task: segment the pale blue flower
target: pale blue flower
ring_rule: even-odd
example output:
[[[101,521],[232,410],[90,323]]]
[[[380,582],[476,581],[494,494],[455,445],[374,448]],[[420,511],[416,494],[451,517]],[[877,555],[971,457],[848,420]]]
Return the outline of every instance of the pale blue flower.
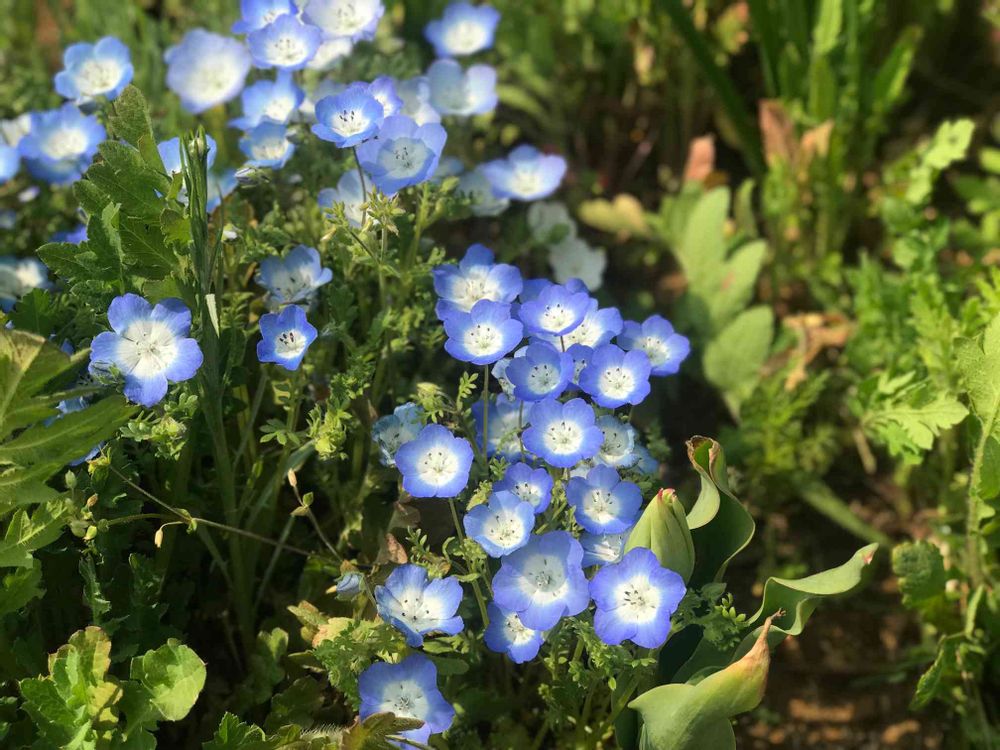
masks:
[[[513,384],[513,396],[526,401],[540,401],[547,398],[557,398],[564,392],[571,381],[574,369],[572,357],[567,353],[556,348],[547,342],[540,341],[528,345],[524,350],[524,356],[514,358],[505,370],[505,377]]]
[[[322,41],[323,33],[317,26],[305,23],[293,14],[280,15],[265,26],[250,33],[247,37],[247,44],[255,66],[259,68],[275,68],[292,71],[301,70],[315,55]]]
[[[544,632],[527,628],[516,613],[502,609],[493,602],[487,605],[489,624],[483,634],[485,644],[492,651],[505,654],[515,663],[520,664],[535,659],[544,640]]]
[[[247,164],[253,167],[279,169],[285,165],[294,153],[295,145],[288,137],[287,127],[283,124],[271,122],[263,122],[245,133],[239,143],[240,150],[248,157]]]
[[[275,363],[290,371],[297,370],[310,345],[317,337],[318,330],[307,321],[305,309],[297,305],[287,305],[278,313],[269,313],[261,316],[259,323],[262,339],[258,343],[256,349],[258,360],[263,363]]]
[[[464,516],[463,523],[467,536],[477,542],[490,557],[499,558],[509,554],[527,544],[534,526],[534,510],[531,504],[523,500],[513,493],[506,491],[497,491],[490,495],[487,503],[475,506]]]
[[[362,167],[372,178],[379,190],[391,197],[404,188],[425,181],[436,170],[447,136],[445,130],[438,124],[429,124],[418,126],[411,118],[401,115],[386,117],[378,134],[378,138],[367,141],[359,146],[357,151]]]
[[[624,553],[624,547],[632,530],[626,532],[599,534],[585,532],[580,535],[580,542],[584,550],[582,565],[586,568],[596,565],[601,566],[620,561]]]
[[[56,74],[54,82],[56,91],[62,96],[81,105],[101,96],[114,100],[132,80],[133,72],[129,48],[116,38],[107,35],[94,44],[80,43],[70,45],[65,51],[63,57],[64,70]]]
[[[542,336],[559,337],[570,333],[580,325],[586,316],[592,300],[585,291],[574,292],[568,286],[549,284],[542,289],[535,298],[522,302],[518,311],[518,316],[528,332]]]
[[[235,98],[242,90],[252,63],[250,54],[242,42],[201,29],[194,29],[186,34],[178,44],[169,48],[163,56],[167,64],[167,86],[180,97],[182,105],[191,113],[197,114]]]
[[[292,0],[240,0],[241,18],[232,25],[231,32],[238,34],[246,34],[264,28],[282,15],[289,14],[294,16],[297,12],[295,4]]]
[[[317,123],[312,126],[312,132],[323,140],[332,142],[339,148],[353,147],[379,134],[384,122],[384,110],[382,105],[369,91],[368,85],[363,83],[353,83],[340,93],[319,100],[316,105],[315,112]]]
[[[595,349],[588,363],[579,376],[579,384],[582,390],[589,394],[599,406],[612,409],[628,404],[636,405],[642,402],[650,392],[650,362],[644,351],[636,350],[625,352],[616,345],[608,344]]]
[[[385,10],[382,0],[310,0],[305,10],[304,16],[307,21],[320,27],[328,38],[347,38],[354,42],[373,39],[379,22]]]
[[[31,114],[31,131],[18,142],[18,150],[28,169],[35,177],[56,185],[68,184],[78,180],[91,163],[98,150],[98,145],[106,139],[106,132],[96,116],[85,116],[73,103],[67,103],[58,109]]]
[[[20,154],[16,147],[0,142],[0,185],[4,184],[13,178],[17,173],[20,167]]]
[[[519,438],[522,428],[527,424],[534,405],[499,394],[495,399],[490,399],[488,403],[488,425],[487,456],[497,455],[508,460],[517,460],[523,456]],[[471,406],[476,428],[476,439],[480,445],[483,441],[483,402],[478,400]]]
[[[477,365],[492,364],[514,349],[523,338],[523,327],[520,321],[510,317],[510,305],[483,299],[478,302],[467,312],[451,310],[444,319],[444,329],[448,336],[445,345],[446,351],[457,360]]]
[[[549,196],[558,188],[566,171],[566,161],[560,156],[543,154],[534,147],[523,145],[513,150],[506,159],[498,159],[485,163],[482,167],[497,196],[522,201],[534,201]]]
[[[583,460],[591,458],[597,454],[603,441],[603,435],[596,425],[593,408],[581,399],[577,398],[563,403],[551,398],[540,402],[533,406],[528,427],[522,437],[525,448],[553,466],[560,468],[569,468]]]
[[[435,310],[439,318],[443,319],[452,312],[468,312],[478,301],[487,300],[509,304],[516,299],[522,288],[521,272],[515,266],[495,262],[494,252],[481,244],[471,244],[458,265],[448,263],[437,266],[432,270],[435,291],[439,297]]]
[[[410,647],[422,646],[425,635],[432,632],[441,632],[453,636],[463,630],[463,619],[455,614],[463,596],[461,584],[455,576],[430,580],[426,569],[416,564],[404,564],[394,570],[383,585],[375,586],[374,593],[379,615],[403,633]]]
[[[425,36],[434,47],[438,57],[458,57],[474,54],[492,47],[496,28],[500,19],[500,13],[488,5],[473,5],[467,2],[454,2],[446,8],[441,19],[432,21],[427,24],[424,31]]]
[[[392,415],[386,415],[377,420],[373,426],[372,437],[379,449],[381,464],[387,467],[396,467],[395,456],[401,446],[417,438],[424,424],[424,410],[415,403],[409,402],[395,408]]]
[[[53,285],[48,276],[48,270],[42,262],[35,257],[18,258],[14,256],[2,256],[0,260],[0,309],[7,313],[13,308],[18,300],[33,289],[51,289]]]
[[[473,215],[481,217],[494,217],[504,212],[510,206],[510,199],[497,197],[488,178],[480,165],[461,176],[457,189],[457,193],[466,195],[471,202],[470,209]]]
[[[441,116],[430,103],[430,86],[426,76],[419,76],[397,82],[396,86],[397,92],[403,103],[399,113],[411,118],[419,125],[424,125],[430,123],[437,123],[441,122]]]
[[[343,204],[346,219],[352,227],[361,228],[364,215],[364,206],[368,198],[364,193],[360,176],[356,170],[351,170],[341,175],[336,188],[326,188],[319,191],[317,198],[319,207],[331,210],[336,204]]]
[[[294,81],[292,73],[285,70],[279,70],[274,81],[260,80],[245,88],[241,95],[243,116],[229,122],[231,126],[244,130],[249,130],[266,121],[286,124],[291,121],[304,99],[304,92]]]
[[[669,321],[658,315],[652,315],[641,324],[627,320],[617,343],[625,350],[641,350],[648,356],[651,366],[651,374],[659,376],[675,374],[690,352],[690,343],[687,338],[675,332]]]
[[[395,457],[396,464],[402,475],[402,485],[404,490],[414,497],[431,497],[452,498],[461,493],[467,485],[473,458],[473,449],[466,439],[454,436],[445,426],[430,423],[420,431],[416,438],[402,445],[397,451]]]
[[[430,88],[430,104],[442,115],[468,116],[489,113],[496,108],[498,100],[496,89],[497,74],[495,69],[487,65],[474,65],[465,71],[455,60],[441,59],[434,62],[427,71],[427,77]]]
[[[534,468],[527,463],[519,462],[508,466],[503,477],[493,484],[494,492],[508,491],[531,505],[535,514],[543,513],[549,507],[553,486],[553,480],[546,468]]]
[[[570,478],[565,487],[567,501],[574,510],[575,520],[588,532],[597,534],[622,533],[635,525],[641,511],[642,499],[640,488],[634,483],[622,480],[613,468],[601,465],[591,468],[585,477],[575,476]]]
[[[443,732],[450,727],[455,715],[454,709],[445,700],[437,686],[437,669],[432,661],[423,655],[416,652],[396,664],[374,663],[359,676],[358,689],[360,697],[360,716],[362,720],[374,714],[391,713],[398,717],[416,719],[424,722],[421,727],[401,732],[401,737],[425,744],[431,735]]]

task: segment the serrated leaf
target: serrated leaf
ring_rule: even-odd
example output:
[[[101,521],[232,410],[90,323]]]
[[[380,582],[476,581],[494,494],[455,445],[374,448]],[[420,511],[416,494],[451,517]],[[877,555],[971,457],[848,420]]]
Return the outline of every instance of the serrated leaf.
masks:
[[[893,572],[898,578],[904,605],[908,607],[916,607],[930,599],[944,595],[947,578],[942,555],[936,546],[927,541],[922,540],[915,542],[907,542],[896,547],[892,554],[892,564]]]
[[[38,506],[30,516],[26,510],[19,510],[11,517],[3,538],[0,542],[0,567],[31,567],[33,560],[33,552],[55,541],[60,535],[65,524],[66,506],[61,500]]]
[[[972,408],[989,435],[997,436],[1000,431],[998,416],[1000,409],[1000,379],[996,375],[1000,370],[1000,316],[996,316],[987,327],[980,342],[962,338],[956,344],[956,362],[958,371],[970,399]]]

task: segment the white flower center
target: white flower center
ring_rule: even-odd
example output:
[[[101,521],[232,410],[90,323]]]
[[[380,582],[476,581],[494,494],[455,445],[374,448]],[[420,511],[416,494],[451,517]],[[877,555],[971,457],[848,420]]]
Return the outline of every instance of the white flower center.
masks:
[[[521,482],[515,483],[512,489],[513,493],[522,500],[530,503],[534,506],[537,505],[541,498],[541,493],[538,488],[529,482]]]
[[[670,353],[670,349],[665,340],[652,336],[645,336],[638,344],[647,355],[650,361],[654,366],[664,363],[669,357]]]
[[[268,285],[272,292],[283,301],[288,302],[302,300],[316,288],[315,280],[306,268],[298,268],[291,270],[283,268],[274,274]]]
[[[490,355],[496,352],[498,347],[502,345],[502,334],[493,324],[483,323],[477,323],[466,331],[463,339],[466,349],[476,355]]]
[[[561,561],[550,555],[535,555],[527,560],[522,569],[522,586],[536,602],[549,602],[562,598],[568,586],[565,569]]]
[[[116,365],[126,374],[131,374],[142,380],[160,374],[172,364],[176,357],[177,351],[176,337],[167,325],[161,322],[145,319],[132,322],[122,334],[118,346]]]
[[[210,57],[203,59],[190,77],[192,90],[197,91],[203,101],[216,99],[226,94],[233,86],[239,72],[228,58]]]
[[[481,48],[486,43],[486,33],[484,27],[470,20],[464,20],[449,25],[445,31],[444,38],[445,44],[452,53],[456,55],[470,54]]]
[[[270,100],[265,107],[263,111],[263,117],[280,122],[285,122],[289,119],[294,108],[294,104],[293,100],[285,97],[277,97]]]
[[[419,686],[409,681],[393,682],[386,686],[383,692],[381,704],[382,711],[391,712],[401,717],[421,719],[426,716],[429,710],[429,706],[423,691]]]
[[[571,453],[578,448],[582,440],[583,432],[577,423],[560,419],[548,425],[543,434],[543,439],[547,448],[557,454],[564,454]]]
[[[357,110],[353,109],[343,109],[335,116],[333,124],[333,129],[340,134],[346,136],[351,136],[362,132],[368,128],[370,124],[370,120]]]
[[[623,455],[626,450],[628,442],[624,431],[611,428],[603,430],[604,440],[601,449],[602,454],[608,456],[617,457]]]
[[[287,151],[288,143],[287,139],[283,136],[274,136],[263,139],[254,141],[251,145],[251,150],[253,158],[260,161],[273,161],[282,159]]]
[[[75,158],[85,151],[87,144],[87,137],[82,130],[72,127],[62,127],[54,131],[45,141],[45,153],[51,158],[57,160]]]
[[[546,306],[540,318],[540,322],[545,330],[556,331],[562,330],[571,325],[575,316],[572,310],[560,303],[551,304]]]
[[[455,305],[466,311],[470,310],[475,303],[483,299],[497,301],[500,296],[494,284],[489,282],[487,269],[477,268],[470,271],[456,281],[453,293]]]
[[[277,37],[268,44],[268,58],[270,62],[280,65],[295,65],[304,61],[308,55],[308,48],[303,39],[292,34],[285,34]]]
[[[615,611],[620,618],[642,623],[648,622],[655,617],[661,600],[661,592],[654,587],[646,577],[638,575],[621,583],[615,593],[615,598],[618,605]]]
[[[367,24],[370,15],[366,16],[363,9],[356,8],[353,2],[341,2],[332,12],[331,30],[335,36],[351,36],[358,32]]]
[[[632,372],[627,368],[619,366],[615,366],[604,369],[600,376],[600,384],[601,390],[604,394],[613,398],[625,398],[634,391],[635,383],[635,378]]]
[[[541,189],[542,183],[541,177],[535,169],[525,166],[519,166],[514,168],[513,172],[510,178],[510,186],[513,192],[522,195],[530,195],[536,193]]]
[[[293,329],[289,329],[280,333],[277,337],[275,344],[275,351],[278,357],[285,359],[292,359],[300,355],[306,347],[306,339],[302,332]]]
[[[529,369],[527,377],[532,392],[537,394],[549,392],[556,387],[560,380],[560,370],[548,363],[534,365]]]
[[[387,147],[381,150],[378,160],[382,167],[386,169],[390,176],[398,178],[410,177],[418,172],[425,164],[430,156],[431,151],[421,140],[404,137],[395,140]]]
[[[101,60],[91,59],[82,63],[78,69],[76,78],[78,87],[83,95],[94,96],[110,91],[121,78],[121,69],[118,63],[113,60],[107,59]]]
[[[511,613],[506,618],[503,625],[505,635],[508,641],[516,645],[520,645],[529,642],[535,635],[534,631],[524,626],[519,617],[516,613]]]
[[[603,525],[617,518],[619,504],[610,491],[603,488],[593,488],[585,497],[582,508],[587,517]]]
[[[434,446],[427,450],[420,459],[418,466],[418,470],[422,480],[433,486],[444,485],[453,478],[458,470],[458,460],[454,452],[445,450],[438,446]]]
[[[502,548],[508,548],[522,540],[525,532],[524,525],[518,517],[511,512],[501,510],[490,515],[483,527],[483,532],[487,539]]]

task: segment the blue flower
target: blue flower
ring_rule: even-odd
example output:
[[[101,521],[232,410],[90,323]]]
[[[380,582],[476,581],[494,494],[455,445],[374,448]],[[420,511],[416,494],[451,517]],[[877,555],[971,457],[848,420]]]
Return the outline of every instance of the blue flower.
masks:
[[[319,191],[317,198],[319,206],[323,208],[331,209],[338,203],[343,205],[346,219],[351,226],[357,228],[361,228],[364,215],[363,207],[367,200],[367,196],[363,192],[360,176],[356,170],[351,170],[341,175],[336,188],[326,188]]]
[[[544,640],[543,632],[527,628],[516,613],[504,610],[493,602],[486,606],[489,623],[484,633],[484,642],[489,649],[497,653],[504,653],[515,663],[520,664],[530,661],[537,655]]]
[[[278,313],[269,313],[262,316],[259,322],[262,339],[257,345],[257,355],[260,362],[276,363],[288,370],[297,370],[309,347],[317,336],[317,329],[309,323],[304,309],[296,305],[288,305]]]
[[[430,103],[430,87],[426,76],[417,76],[397,83],[397,92],[403,103],[399,113],[411,118],[419,125],[431,123],[440,123],[441,117]]]
[[[76,245],[79,245],[88,240],[87,229],[85,224],[79,224],[71,230],[64,230],[53,233],[52,242],[63,242]]]
[[[566,161],[560,156],[543,154],[533,147],[524,145],[513,150],[506,159],[493,160],[482,165],[483,170],[495,193],[499,197],[522,201],[532,201],[547,197],[557,189],[566,171]]]
[[[647,354],[651,366],[651,374],[659,376],[675,374],[690,352],[690,343],[687,338],[675,332],[669,321],[659,315],[653,315],[640,324],[633,321],[626,322],[622,332],[618,339],[618,344],[625,350],[641,350]]]
[[[381,0],[310,0],[305,10],[305,20],[320,27],[326,36],[332,38],[347,38],[354,42],[373,39],[379,22],[385,10]]]
[[[264,122],[289,123],[303,101],[305,96],[303,90],[295,84],[292,73],[285,70],[278,70],[274,81],[260,80],[245,88],[241,94],[243,116],[230,121],[231,126],[244,130],[249,130]]]
[[[182,165],[180,149],[181,145],[179,136],[158,143],[157,148],[165,169],[168,175],[179,174],[182,170]],[[211,136],[206,134],[207,154],[207,167],[212,168],[217,154],[217,143]]]
[[[379,615],[403,633],[409,646],[416,647],[423,645],[424,635],[433,631],[454,635],[463,629],[463,619],[455,614],[462,599],[462,586],[456,577],[448,577],[429,581],[427,570],[419,565],[405,564],[395,569],[389,576],[384,585],[375,586],[374,593]]]
[[[192,378],[202,364],[203,356],[197,342],[188,336],[191,323],[191,313],[180,300],[172,298],[163,300],[154,306],[140,296],[130,293],[115,298],[110,304],[107,314],[113,332],[102,332],[95,337],[91,345],[90,372],[96,376],[104,375],[113,364],[124,377],[124,395],[133,402],[150,407],[161,401],[166,394],[168,382],[181,382]]]
[[[403,478],[402,485],[404,490],[414,497],[432,497],[451,498],[457,496],[467,486],[474,451],[468,441],[454,435],[445,427],[435,424],[429,424],[422,429],[415,439],[402,445],[396,453],[395,460]]]
[[[353,83],[340,93],[319,100],[316,106],[317,124],[312,126],[312,132],[323,140],[332,142],[339,148],[353,147],[375,136],[384,122],[384,106],[370,93],[365,83]]]
[[[506,470],[504,476],[493,485],[494,492],[508,491],[531,505],[535,514],[543,513],[548,507],[551,499],[553,484],[553,479],[547,470],[543,468],[534,468],[526,463],[520,462],[509,465]]]
[[[41,261],[34,257],[20,258],[13,256],[2,256],[0,260],[0,311],[9,312],[18,300],[33,289],[51,289],[53,285],[48,276],[48,269]]]
[[[593,353],[593,349],[587,346],[580,344],[574,344],[567,347],[567,352],[573,361],[573,375],[571,379],[571,383],[574,387],[578,387],[579,383],[579,376],[588,363]]]
[[[294,15],[297,11],[295,4],[292,0],[240,0],[241,18],[232,25],[231,32],[238,34],[247,34],[265,27],[282,15],[289,14]]]
[[[360,716],[362,720],[374,714],[390,712],[398,717],[415,719],[425,722],[421,727],[399,733],[401,737],[425,744],[432,734],[443,732],[451,726],[456,711],[443,697],[437,686],[437,670],[433,662],[422,654],[415,653],[396,664],[374,663],[359,676],[358,688],[360,699]]]
[[[457,157],[444,157],[439,160],[438,167],[432,175],[430,180],[435,184],[439,184],[449,177],[462,175],[464,169],[464,165],[461,159]]]
[[[620,561],[623,555],[624,547],[631,532],[630,530],[625,532],[600,534],[586,532],[580,535],[580,541],[584,551],[582,564],[585,569],[594,565],[601,566]]]
[[[524,355],[513,359],[505,370],[505,377],[513,384],[513,396],[526,401],[540,401],[547,398],[556,398],[562,394],[570,383],[574,370],[572,357],[566,352],[560,351],[547,342],[536,342],[528,345],[524,350]]]
[[[650,452],[645,446],[637,445],[634,451],[636,458],[634,468],[642,474],[652,476],[658,474],[660,466],[659,462]]]
[[[397,93],[396,83],[395,79],[390,76],[380,76],[368,85],[368,93],[373,97],[382,105],[384,116],[388,117],[399,113],[403,106],[403,101]]]
[[[457,192],[466,196],[470,201],[470,210],[474,216],[485,217],[492,217],[501,214],[508,208],[510,203],[509,199],[497,197],[494,193],[492,187],[480,165],[461,176],[457,189]]]
[[[532,505],[511,492],[503,491],[495,491],[489,498],[487,503],[476,506],[467,512],[463,520],[464,527],[467,535],[478,543],[490,557],[499,558],[509,554],[527,544],[534,526],[534,510]]]
[[[468,312],[478,302],[484,299],[508,304],[514,301],[522,289],[522,278],[519,270],[511,265],[494,263],[494,252],[477,242],[468,248],[465,255],[457,265],[443,263],[432,270],[435,291],[440,298],[436,307],[437,316],[442,319],[452,312]]]
[[[0,185],[4,184],[16,175],[20,166],[20,154],[16,147],[0,142]]]
[[[597,300],[589,299],[587,311],[583,319],[577,327],[565,334],[564,341],[567,348],[573,345],[582,345],[592,349],[607,344],[622,331],[623,321],[621,314],[616,308],[599,308]],[[555,337],[549,337],[550,342],[554,344],[559,340]]]
[[[592,298],[584,291],[574,292],[564,285],[549,284],[533,299],[522,302],[517,315],[530,333],[558,337],[569,333],[579,326],[587,314]]]
[[[255,66],[259,68],[276,68],[289,71],[300,70],[314,57],[322,41],[323,33],[317,26],[304,23],[295,15],[285,14],[278,17],[265,26],[250,33],[247,37],[247,44]]]
[[[638,459],[636,452],[636,431],[634,427],[612,415],[605,415],[597,418],[597,426],[602,430],[603,438],[601,449],[594,459],[611,467],[627,468],[633,466]]]
[[[56,74],[54,81],[56,91],[63,97],[82,104],[101,96],[113,101],[131,81],[134,74],[129,48],[116,38],[107,35],[94,44],[80,43],[70,45],[65,51],[63,57],[64,69]]]
[[[335,595],[337,599],[350,599],[354,598],[363,592],[365,587],[364,577],[358,571],[352,571],[344,574],[335,582]]]
[[[180,97],[183,107],[193,114],[198,114],[219,104],[225,103],[237,96],[242,89],[251,66],[251,56],[242,42],[201,29],[194,29],[186,34],[178,44],[169,48],[163,56],[167,65],[167,86]]]
[[[373,441],[378,445],[380,453],[380,462],[387,467],[396,467],[395,456],[401,446],[417,438],[419,433],[423,426],[424,411],[417,404],[409,402],[395,408],[393,414],[384,416],[377,420],[373,426],[372,435]]]
[[[221,205],[222,201],[227,197],[236,189],[237,183],[235,170],[224,170],[220,171],[210,171],[207,175],[207,198],[206,209],[208,213],[211,213]]]
[[[358,147],[357,152],[363,169],[372,176],[376,186],[385,194],[390,197],[403,188],[420,183],[429,178],[436,168],[447,137],[445,130],[441,125],[434,123],[419,126],[411,118],[401,115],[386,117],[377,138],[367,141]]]
[[[264,122],[254,128],[246,132],[239,142],[239,147],[248,158],[247,164],[255,167],[279,169],[284,166],[294,153],[295,145],[288,137],[287,127],[283,124],[270,122]]]
[[[529,419],[533,405],[501,395],[488,402],[488,425],[487,456],[497,455],[508,460],[517,460],[523,456],[519,437],[522,427]],[[477,440],[482,445],[483,437],[483,401],[477,400],[471,407],[476,426]]]
[[[649,359],[643,351],[637,350],[626,352],[615,345],[609,344],[595,349],[588,363],[579,376],[579,385],[600,406],[613,409],[626,404],[640,404],[650,392],[650,366]]]
[[[597,534],[620,533],[630,529],[638,520],[642,503],[641,491],[635,483],[621,480],[614,468],[600,465],[591,469],[585,477],[575,476],[570,478],[565,489],[568,503],[574,510],[575,520],[588,532]]]
[[[496,28],[500,19],[500,13],[488,5],[474,6],[466,2],[455,2],[446,8],[441,19],[429,22],[425,27],[424,33],[426,38],[434,46],[437,57],[457,57],[474,54],[492,47]]]
[[[655,554],[649,549],[638,547],[629,551],[620,562],[607,565],[597,572],[590,584],[590,592],[596,604],[594,626],[598,636],[606,644],[617,645],[628,639],[645,648],[657,648],[666,642],[671,628],[670,618],[685,595],[686,587],[680,575],[661,566]]]
[[[309,70],[326,71],[334,67],[336,63],[353,51],[354,44],[349,38],[340,37],[338,38],[324,38],[316,53],[306,66]]]
[[[492,111],[496,108],[498,100],[496,89],[497,74],[495,69],[487,65],[474,65],[465,71],[458,62],[450,59],[439,59],[430,66],[427,72],[427,77],[430,88],[430,104],[442,115],[466,116],[484,114]]]
[[[332,271],[322,266],[318,251],[314,248],[299,244],[283,257],[269,256],[261,262],[256,279],[259,284],[267,289],[273,302],[277,304],[300,303],[308,303],[313,299],[318,288],[332,281]]]
[[[18,142],[18,150],[28,169],[35,177],[56,185],[68,184],[76,181],[89,166],[98,149],[98,145],[106,139],[106,131],[95,116],[85,116],[73,103],[66,103],[60,108],[31,115],[31,131]]]
[[[535,404],[530,414],[530,425],[523,433],[524,447],[553,466],[560,468],[569,468],[581,461],[592,457],[598,453],[603,440],[603,435],[595,423],[595,417],[592,407],[581,399],[577,398],[564,403],[550,399]]]
[[[554,627],[563,616],[572,616],[584,610],[589,603],[588,585],[581,566],[583,551],[579,542],[566,531],[554,531],[532,537],[527,545],[503,558],[500,569],[492,580],[496,604],[504,609],[518,614],[522,623],[529,628],[543,631]]]
[[[444,328],[448,338],[445,343],[445,349],[455,359],[477,365],[492,364],[510,352],[523,339],[523,327],[520,322],[510,317],[510,305],[481,299],[467,312],[451,311],[444,320]]]

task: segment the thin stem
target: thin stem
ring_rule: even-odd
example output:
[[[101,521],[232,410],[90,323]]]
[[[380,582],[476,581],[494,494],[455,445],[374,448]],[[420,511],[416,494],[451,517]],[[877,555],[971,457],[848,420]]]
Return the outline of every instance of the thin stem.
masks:
[[[478,579],[473,579],[471,582],[485,628],[489,623],[489,618],[487,612],[485,599],[480,588]],[[458,514],[456,504],[454,498],[449,498],[448,502],[456,534],[460,542],[464,542],[466,538]]]
[[[483,424],[482,449],[482,453],[484,460],[488,467],[488,446],[489,398],[489,382],[490,370],[489,365],[484,365],[484,380],[482,388]]]
[[[982,424],[980,436],[974,453],[967,497],[966,520],[966,562],[973,590],[983,583],[983,572],[980,557],[979,545],[980,529],[980,503],[979,488],[986,447],[993,431],[997,416],[995,409]]]
[[[353,152],[357,169],[359,175],[362,195],[362,219],[361,224],[364,225],[367,213],[367,200],[368,198],[364,173],[358,154],[356,145],[352,150]]]

